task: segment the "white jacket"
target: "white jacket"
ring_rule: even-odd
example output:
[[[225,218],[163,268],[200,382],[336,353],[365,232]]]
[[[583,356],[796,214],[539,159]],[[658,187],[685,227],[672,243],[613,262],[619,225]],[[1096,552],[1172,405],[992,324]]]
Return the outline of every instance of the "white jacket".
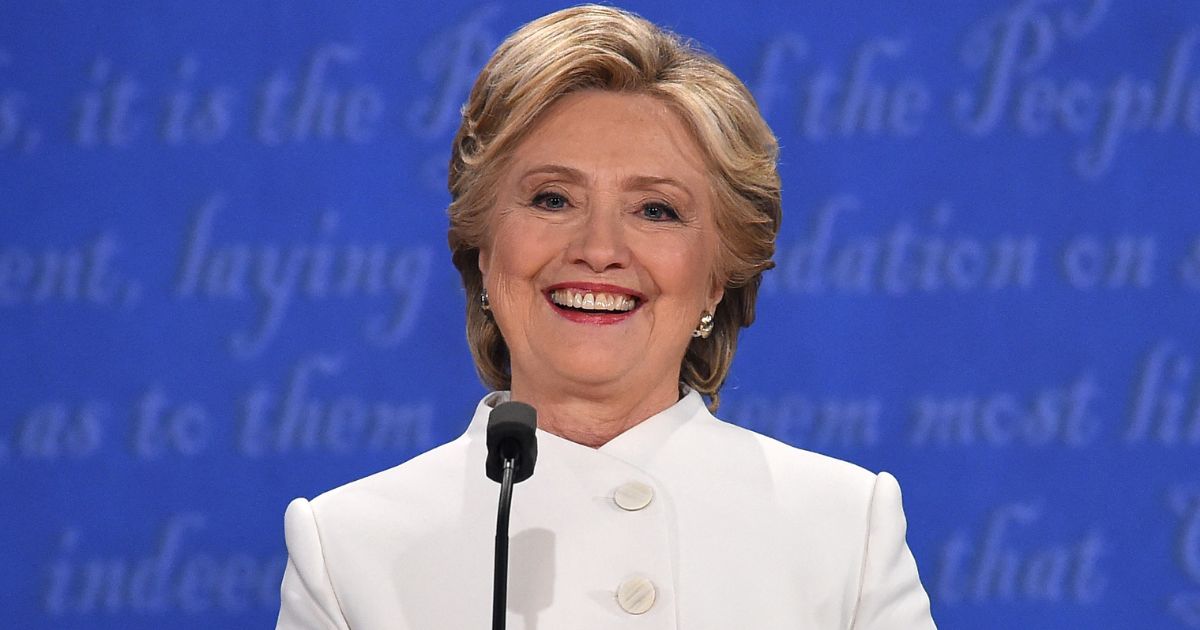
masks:
[[[695,630],[934,629],[928,601],[906,542],[900,491],[894,478],[790,446],[713,418],[694,391],[669,408],[595,449],[538,431],[539,458],[532,478],[515,486],[511,520],[507,627],[513,630],[672,629]],[[490,627],[494,536],[499,485],[484,476],[486,421],[492,407],[507,396],[498,392],[482,400],[465,435],[399,466],[288,507],[284,522],[289,559],[282,586],[279,629],[481,630]]]

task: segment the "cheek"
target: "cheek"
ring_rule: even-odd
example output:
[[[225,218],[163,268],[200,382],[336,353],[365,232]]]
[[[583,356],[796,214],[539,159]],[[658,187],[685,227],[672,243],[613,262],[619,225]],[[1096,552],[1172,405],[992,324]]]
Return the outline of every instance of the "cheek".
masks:
[[[704,242],[700,239],[689,239],[677,247],[662,247],[652,248],[647,259],[647,264],[656,280],[660,292],[682,298],[700,305],[707,301],[712,289],[715,266],[715,252],[709,252],[716,247]]]
[[[485,275],[485,281],[490,290],[509,293],[525,290],[532,286],[530,283],[545,266],[554,252],[546,246],[547,239],[533,226],[523,225],[521,221],[508,219],[498,221],[494,229],[491,243],[486,254],[486,264],[481,253],[481,270]]]
[[[520,231],[512,229],[511,222],[503,220],[498,220],[493,225],[490,231],[490,241],[487,252],[487,265],[481,265],[481,271],[487,275],[508,275],[512,273],[514,264],[520,261],[523,257],[520,251],[523,245],[518,236]]]

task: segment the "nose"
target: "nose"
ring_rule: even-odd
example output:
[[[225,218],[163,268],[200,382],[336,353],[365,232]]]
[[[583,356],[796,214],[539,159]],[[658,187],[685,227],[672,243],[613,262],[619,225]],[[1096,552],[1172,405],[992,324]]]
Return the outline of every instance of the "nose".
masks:
[[[613,269],[627,268],[630,264],[631,252],[622,225],[622,210],[612,204],[600,204],[588,208],[584,219],[578,223],[566,253],[570,263],[585,265],[594,273],[601,273]]]

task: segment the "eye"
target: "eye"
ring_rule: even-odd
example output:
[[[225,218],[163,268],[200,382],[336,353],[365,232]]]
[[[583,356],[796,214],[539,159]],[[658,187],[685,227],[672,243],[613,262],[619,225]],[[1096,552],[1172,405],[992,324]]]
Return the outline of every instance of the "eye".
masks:
[[[643,217],[653,221],[672,221],[679,220],[678,214],[670,205],[660,202],[649,202],[642,205],[641,212]]]
[[[569,207],[569,200],[563,195],[559,193],[547,191],[536,194],[533,198],[531,204],[534,206],[548,210],[561,210]]]

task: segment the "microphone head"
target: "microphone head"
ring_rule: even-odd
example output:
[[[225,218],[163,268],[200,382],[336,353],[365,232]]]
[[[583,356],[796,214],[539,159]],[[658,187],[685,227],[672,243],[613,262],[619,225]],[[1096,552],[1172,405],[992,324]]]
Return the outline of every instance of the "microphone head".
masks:
[[[536,433],[536,410],[530,405],[515,401],[509,401],[496,406],[489,415],[486,440],[488,452],[486,463],[486,476],[499,483],[502,478],[504,457],[515,457],[513,481],[517,483],[529,478],[533,473],[537,456]]]

